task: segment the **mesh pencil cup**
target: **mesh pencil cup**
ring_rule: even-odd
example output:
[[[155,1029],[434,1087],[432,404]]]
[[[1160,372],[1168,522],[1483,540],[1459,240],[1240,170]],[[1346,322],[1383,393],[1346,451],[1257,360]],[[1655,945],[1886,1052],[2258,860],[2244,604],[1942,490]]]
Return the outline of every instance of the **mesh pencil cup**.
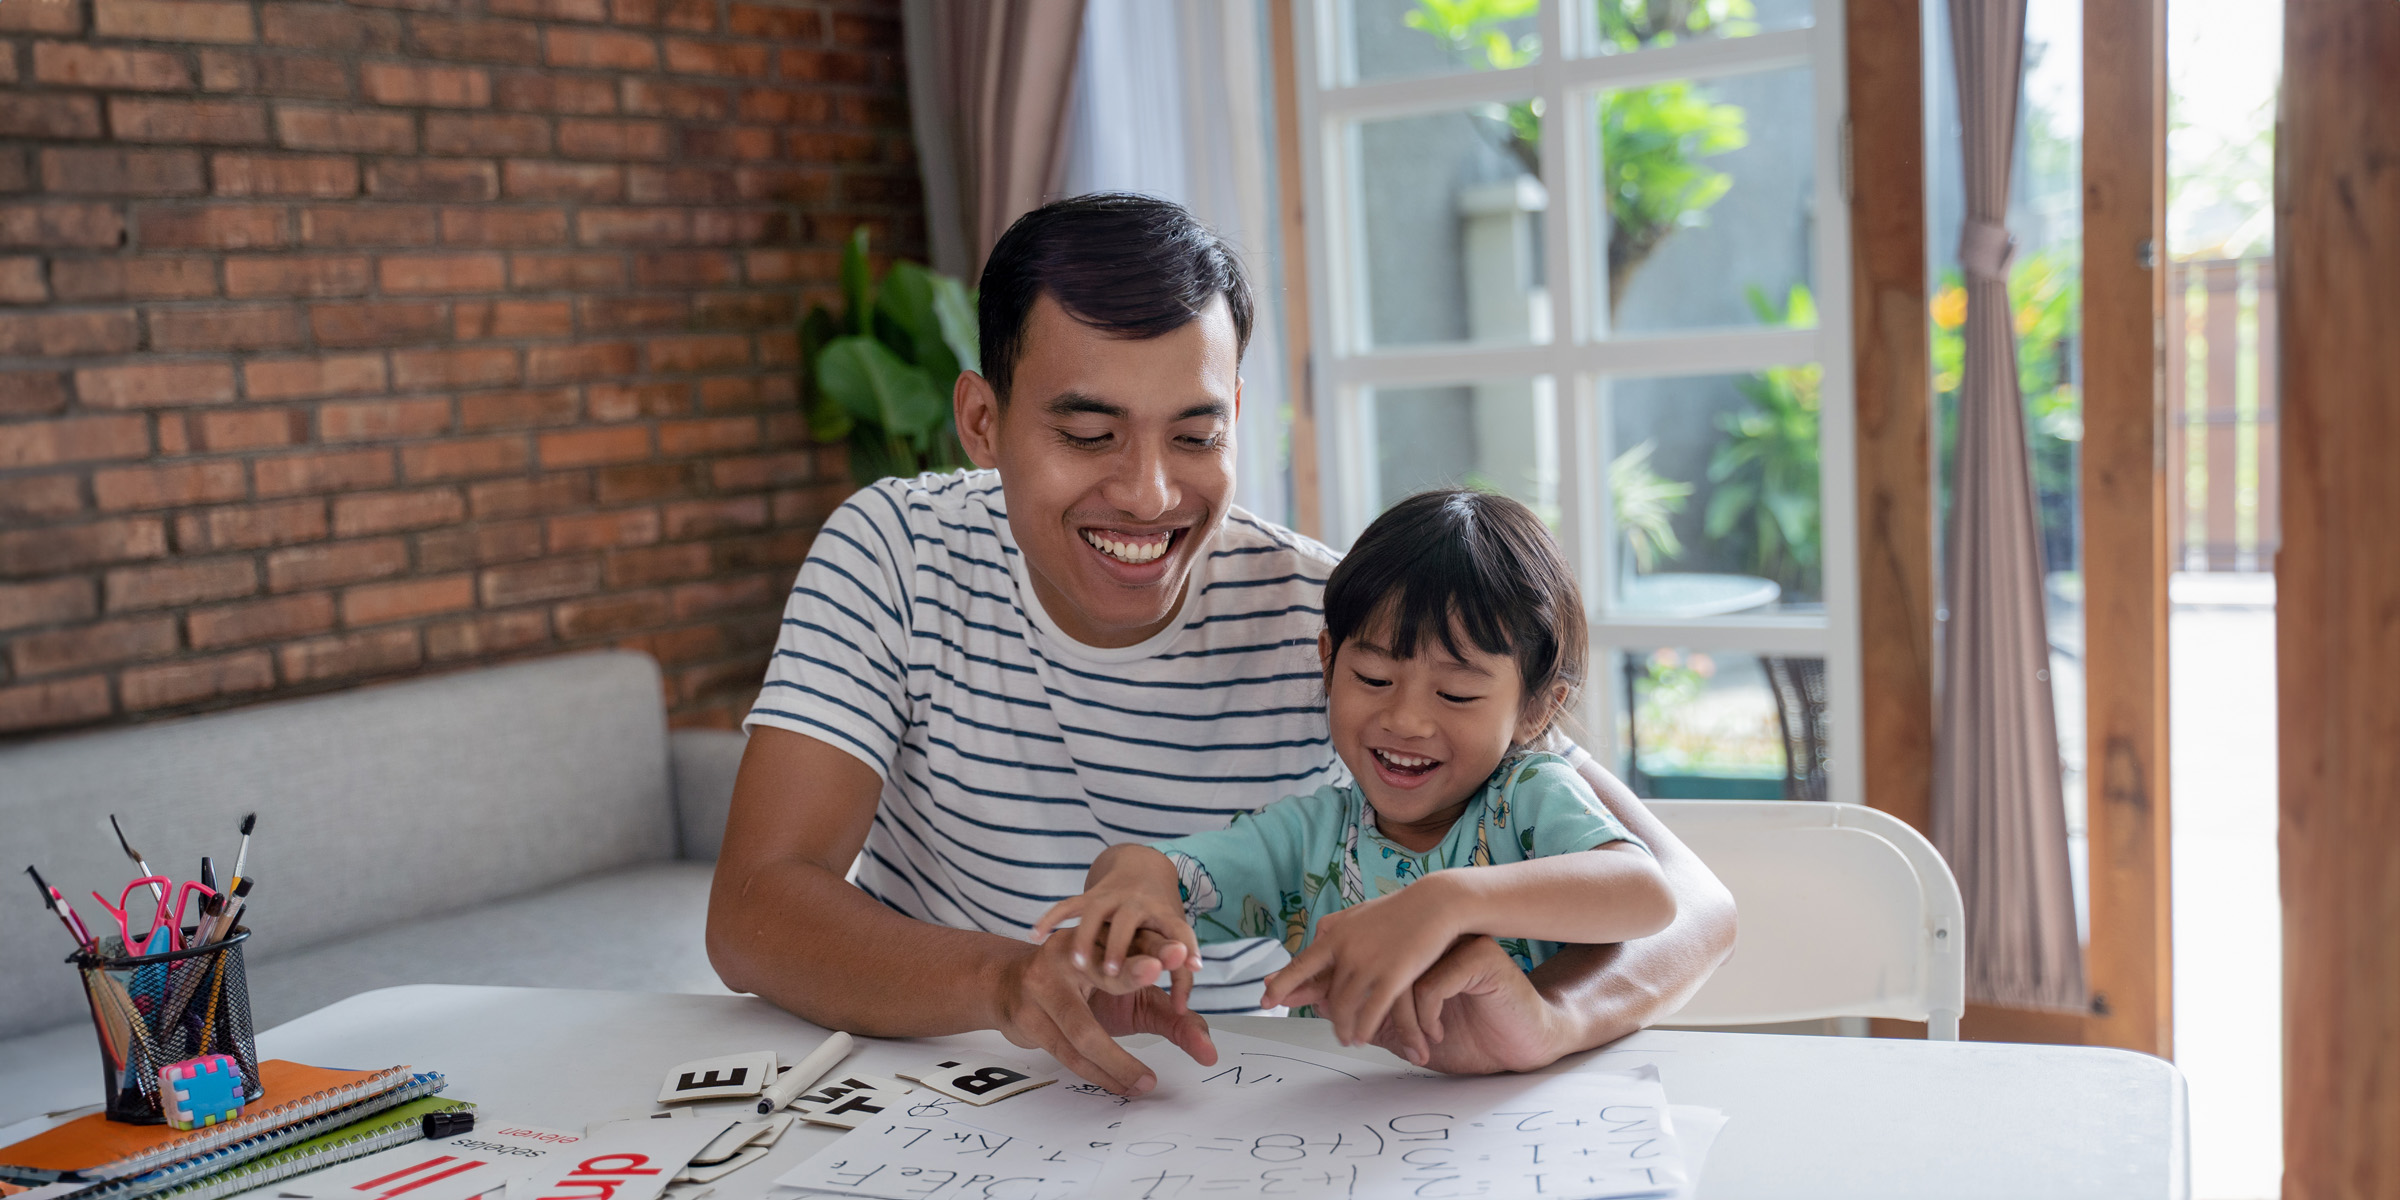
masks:
[[[164,1124],[159,1068],[209,1053],[230,1055],[239,1066],[246,1101],[263,1096],[242,954],[249,932],[245,927],[206,947],[126,957],[120,938],[104,938],[97,953],[78,953],[67,960],[80,969],[101,1046],[108,1120],[138,1124]]]

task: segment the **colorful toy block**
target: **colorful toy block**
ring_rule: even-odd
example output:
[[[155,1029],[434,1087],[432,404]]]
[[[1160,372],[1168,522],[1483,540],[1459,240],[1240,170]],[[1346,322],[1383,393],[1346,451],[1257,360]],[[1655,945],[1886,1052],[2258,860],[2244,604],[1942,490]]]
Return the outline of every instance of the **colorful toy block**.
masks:
[[[231,1056],[216,1053],[160,1067],[160,1090],[162,1113],[173,1128],[186,1131],[227,1121],[241,1112],[246,1102],[245,1083],[237,1061]]]

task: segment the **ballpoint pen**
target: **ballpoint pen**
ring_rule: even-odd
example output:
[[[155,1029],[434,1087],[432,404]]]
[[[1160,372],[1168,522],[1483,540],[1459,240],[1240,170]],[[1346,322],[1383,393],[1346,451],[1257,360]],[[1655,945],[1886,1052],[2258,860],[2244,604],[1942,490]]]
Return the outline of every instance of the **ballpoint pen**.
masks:
[[[156,875],[149,867],[141,854],[131,846],[118,821],[114,814],[109,814],[109,821],[127,857],[134,861],[142,876],[146,877]],[[163,905],[165,901],[164,887],[160,883],[154,882],[150,885],[155,898]]]
[[[246,898],[254,886],[254,879],[244,878],[235,883],[231,891],[220,898],[220,910],[212,927],[203,930],[205,937],[204,944],[219,941],[230,935],[246,904]]]
[[[71,937],[75,938],[80,948],[89,953],[95,948],[91,937],[72,907],[56,889],[47,884],[34,866],[29,865],[27,871],[42,893],[45,905],[57,916]]]

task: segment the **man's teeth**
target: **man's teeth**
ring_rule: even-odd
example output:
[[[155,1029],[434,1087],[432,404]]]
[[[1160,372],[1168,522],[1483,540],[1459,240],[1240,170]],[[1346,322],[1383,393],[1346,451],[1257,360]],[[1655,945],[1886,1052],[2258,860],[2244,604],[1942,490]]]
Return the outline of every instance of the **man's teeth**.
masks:
[[[1382,750],[1374,750],[1374,754],[1388,764],[1403,770],[1416,770],[1429,768],[1437,764],[1439,760],[1415,756],[1405,755]]]
[[[1118,540],[1096,532],[1084,531],[1083,535],[1089,544],[1118,560],[1131,564],[1139,564],[1154,561],[1164,555],[1172,543],[1172,537],[1165,538],[1153,544],[1132,543]]]

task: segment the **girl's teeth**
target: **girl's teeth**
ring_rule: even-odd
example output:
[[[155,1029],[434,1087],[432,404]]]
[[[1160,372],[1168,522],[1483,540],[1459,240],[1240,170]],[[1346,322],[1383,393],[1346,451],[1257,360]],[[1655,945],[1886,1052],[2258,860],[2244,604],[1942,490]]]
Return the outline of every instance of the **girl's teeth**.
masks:
[[[1374,752],[1387,763],[1401,769],[1413,770],[1433,766],[1436,760],[1412,756],[1401,755],[1378,750]]]
[[[1110,556],[1131,564],[1140,564],[1154,561],[1163,555],[1172,542],[1171,537],[1152,544],[1128,543],[1087,531],[1084,535],[1088,543]]]

